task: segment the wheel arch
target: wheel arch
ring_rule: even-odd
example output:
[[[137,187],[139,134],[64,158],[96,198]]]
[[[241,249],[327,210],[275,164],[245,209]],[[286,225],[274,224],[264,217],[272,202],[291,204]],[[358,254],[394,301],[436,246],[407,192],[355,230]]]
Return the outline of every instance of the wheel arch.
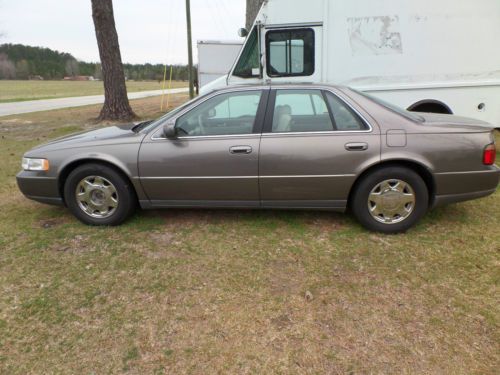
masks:
[[[441,101],[434,99],[425,99],[417,102],[411,105],[407,109],[408,111],[419,112],[426,112],[433,113],[448,114],[452,115],[453,113],[452,109],[445,103]]]
[[[135,193],[136,197],[138,197],[140,192],[137,190],[137,186],[133,182],[131,177],[125,170],[125,169],[114,163],[108,160],[99,159],[99,158],[86,157],[73,160],[64,165],[61,169],[58,175],[58,186],[59,194],[65,202],[64,191],[64,186],[68,177],[72,171],[81,166],[87,164],[98,164],[112,168],[131,184]]]
[[[421,163],[412,160],[400,159],[395,159],[391,160],[386,160],[371,166],[361,172],[357,177],[349,192],[348,201],[348,207],[350,206],[355,190],[364,177],[373,172],[382,168],[394,166],[404,167],[412,170],[418,174],[423,180],[426,185],[429,195],[429,207],[432,207],[434,203],[436,190],[436,185],[434,177],[428,167]]]

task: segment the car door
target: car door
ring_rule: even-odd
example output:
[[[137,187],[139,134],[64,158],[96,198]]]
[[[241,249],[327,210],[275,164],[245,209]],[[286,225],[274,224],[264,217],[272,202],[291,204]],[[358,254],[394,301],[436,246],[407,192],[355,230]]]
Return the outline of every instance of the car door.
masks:
[[[358,174],[366,167],[380,160],[380,133],[376,125],[370,124],[358,108],[339,92],[311,88],[309,89],[280,89],[271,91],[260,152],[260,188],[263,207],[281,207],[345,209],[350,190]]]
[[[240,89],[211,95],[180,114],[174,120],[178,136],[173,139],[165,138],[160,125],[142,144],[139,155],[139,171],[142,185],[153,207],[178,206],[211,206],[215,207],[234,206],[259,206],[258,161],[261,133],[269,89]]]

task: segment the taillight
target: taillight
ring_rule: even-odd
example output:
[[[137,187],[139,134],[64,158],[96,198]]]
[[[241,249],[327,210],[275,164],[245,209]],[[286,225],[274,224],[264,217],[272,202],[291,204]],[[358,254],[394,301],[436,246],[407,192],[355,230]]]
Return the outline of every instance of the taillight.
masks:
[[[492,165],[495,163],[496,155],[496,149],[495,144],[491,144],[487,146],[486,146],[483,153],[483,164],[486,165]]]

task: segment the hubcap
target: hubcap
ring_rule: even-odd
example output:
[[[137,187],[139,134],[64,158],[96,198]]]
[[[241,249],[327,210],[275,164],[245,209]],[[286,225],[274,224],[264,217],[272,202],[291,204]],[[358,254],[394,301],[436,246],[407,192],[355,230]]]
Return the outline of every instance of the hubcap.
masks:
[[[91,217],[101,219],[110,217],[116,210],[119,201],[118,194],[114,185],[108,180],[99,176],[89,176],[79,182],[76,188],[75,196],[81,210]]]
[[[381,223],[388,224],[394,224],[402,222],[410,216],[415,207],[415,194],[411,186],[406,182],[396,179],[390,179],[382,182],[376,185],[369,195],[368,200],[368,208],[370,213],[374,219]]]

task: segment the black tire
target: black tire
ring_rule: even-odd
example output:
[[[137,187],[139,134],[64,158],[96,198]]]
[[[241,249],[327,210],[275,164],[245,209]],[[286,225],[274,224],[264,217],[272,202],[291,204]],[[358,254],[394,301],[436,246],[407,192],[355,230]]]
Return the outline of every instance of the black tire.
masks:
[[[425,215],[428,210],[429,198],[429,193],[426,185],[422,178],[414,171],[407,168],[396,166],[388,166],[376,170],[364,176],[356,186],[351,198],[350,207],[356,219],[366,228],[372,231],[390,234],[401,233],[406,231],[412,227]],[[371,192],[380,184],[388,180],[399,180],[408,184],[413,191],[415,202],[412,210],[408,217],[399,222],[393,223],[383,223],[374,218],[370,212],[369,205],[369,197]]]
[[[64,196],[66,205],[75,217],[85,224],[95,226],[116,226],[121,224],[129,218],[134,212],[137,206],[137,200],[134,188],[127,179],[115,169],[102,164],[92,163],[79,166],[69,174],[64,186]],[[116,192],[114,194],[117,198],[116,206],[110,214],[106,217],[92,217],[81,208],[76,196],[77,194],[76,190],[81,181],[91,176],[98,176],[103,178],[112,184]]]

